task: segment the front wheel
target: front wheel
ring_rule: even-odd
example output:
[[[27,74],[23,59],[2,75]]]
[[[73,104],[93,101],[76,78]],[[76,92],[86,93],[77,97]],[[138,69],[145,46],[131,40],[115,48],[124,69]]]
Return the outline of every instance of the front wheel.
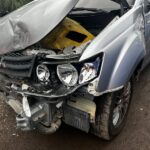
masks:
[[[99,137],[106,140],[110,140],[120,133],[124,126],[126,122],[128,112],[131,100],[132,90],[131,86],[131,82],[127,82],[129,83],[121,90],[117,92],[105,95],[99,99],[96,100],[97,106],[96,118],[96,122],[93,126],[93,128],[92,132]]]

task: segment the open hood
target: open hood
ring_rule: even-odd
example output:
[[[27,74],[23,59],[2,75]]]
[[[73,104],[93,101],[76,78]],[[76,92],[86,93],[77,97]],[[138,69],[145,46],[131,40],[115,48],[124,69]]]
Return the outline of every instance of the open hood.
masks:
[[[0,33],[1,37],[0,44],[0,54],[2,54],[18,50],[21,50],[26,48],[38,42],[39,41],[55,28],[64,18],[68,13],[72,10],[79,0],[36,0],[32,2],[25,5],[19,9],[0,19]]]

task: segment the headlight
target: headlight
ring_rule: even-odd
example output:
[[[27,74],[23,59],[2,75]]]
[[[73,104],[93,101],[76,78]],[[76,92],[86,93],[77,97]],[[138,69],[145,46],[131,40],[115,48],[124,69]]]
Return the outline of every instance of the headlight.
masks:
[[[78,79],[78,73],[75,67],[70,64],[65,64],[63,65],[58,65],[57,68],[57,73],[60,80],[64,85],[69,86],[70,86],[70,87],[75,85],[77,83]]]
[[[49,81],[50,73],[48,68],[46,67],[48,66],[42,65],[38,65],[36,71],[37,76],[40,81],[45,82]]]
[[[79,78],[79,84],[82,84],[87,82],[95,78],[96,77],[97,77],[99,69],[100,64],[100,60],[98,57],[95,62],[89,63],[85,63],[82,68],[81,71]]]

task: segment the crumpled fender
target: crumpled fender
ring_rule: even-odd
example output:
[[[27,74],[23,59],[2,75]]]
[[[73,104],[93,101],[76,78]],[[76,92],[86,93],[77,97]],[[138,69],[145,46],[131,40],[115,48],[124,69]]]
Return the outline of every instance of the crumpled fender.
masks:
[[[143,41],[141,37],[142,37],[141,33],[139,32],[134,32],[126,41],[123,46],[122,49],[116,58],[116,60],[112,58],[111,54],[104,54],[103,62],[99,78],[95,80],[99,81],[96,84],[95,91],[97,92],[97,96],[102,94],[105,93],[117,90],[121,88],[129,81],[140,62],[142,61],[146,53],[145,46]]]
[[[135,70],[139,64],[143,59],[146,53],[145,48],[145,46],[141,40],[141,36],[142,36],[140,32],[135,32],[127,39],[118,57],[109,80],[107,87],[107,89],[115,89],[115,88],[123,86],[129,81]],[[100,88],[100,82],[98,88],[99,90]]]

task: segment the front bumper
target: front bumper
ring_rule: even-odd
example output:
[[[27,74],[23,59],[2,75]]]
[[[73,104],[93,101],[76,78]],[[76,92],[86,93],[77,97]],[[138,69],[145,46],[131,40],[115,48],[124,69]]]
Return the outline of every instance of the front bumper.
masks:
[[[78,85],[74,87],[68,88],[67,88],[63,86],[61,86],[56,90],[52,92],[51,91],[49,92],[37,93],[39,92],[30,92],[26,90],[16,90],[15,92],[22,95],[30,96],[39,97],[48,98],[52,99],[59,98],[67,97],[67,96],[72,94],[78,90],[78,89],[83,88],[81,87],[88,85],[86,84],[82,85],[84,84],[80,85]]]
[[[96,106],[94,102],[93,101],[93,96],[85,92],[87,88],[85,87],[87,86],[78,86],[80,87],[74,89],[68,94],[68,93],[61,96],[63,97],[58,97],[58,95],[52,98],[52,96],[50,95],[42,95],[43,97],[39,94],[40,95],[36,95],[24,92],[19,92],[19,96],[21,93],[22,101],[25,96],[28,101],[30,106],[31,116],[32,117],[27,117],[26,110],[26,108],[22,105],[18,105],[22,107],[22,113],[20,110],[21,113],[17,115],[16,120],[17,124],[17,128],[22,129],[20,130],[27,131],[37,129],[39,130],[39,124],[40,126],[40,130],[44,128],[45,128],[44,131],[49,132],[49,134],[54,132],[58,130],[61,121],[65,122],[67,124],[77,128],[83,131],[88,132],[90,128],[90,123],[94,123],[95,119]],[[16,107],[17,103],[16,102],[15,106],[10,106],[14,109]],[[30,105],[34,101],[35,101],[34,105]],[[13,100],[17,102],[19,101],[17,100]]]

